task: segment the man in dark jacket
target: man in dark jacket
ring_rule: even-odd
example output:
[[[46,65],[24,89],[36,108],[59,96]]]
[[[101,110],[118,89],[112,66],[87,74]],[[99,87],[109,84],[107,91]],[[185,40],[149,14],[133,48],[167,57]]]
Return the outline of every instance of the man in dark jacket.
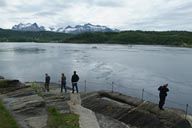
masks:
[[[66,83],[66,77],[64,73],[62,73],[61,76],[61,92],[63,92],[63,87],[65,90],[65,92],[67,92]]]
[[[160,110],[164,110],[163,107],[164,103],[165,105],[165,101],[167,94],[167,92],[170,90],[167,88],[168,84],[166,84],[164,85],[159,87],[158,90],[160,91],[159,96],[160,99],[159,104],[159,108]]]
[[[74,93],[74,86],[76,89],[77,94],[78,93],[78,89],[77,82],[79,81],[79,77],[76,73],[76,71],[74,71],[74,75],[73,73],[71,80],[72,84],[72,93]]]
[[[46,72],[45,77],[45,90],[49,92],[49,85],[50,81],[50,77]]]

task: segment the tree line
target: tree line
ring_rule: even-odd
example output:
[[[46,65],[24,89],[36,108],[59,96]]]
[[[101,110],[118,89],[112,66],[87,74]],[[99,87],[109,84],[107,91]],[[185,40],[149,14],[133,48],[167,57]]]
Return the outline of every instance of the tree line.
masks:
[[[100,32],[89,33],[73,34],[60,33],[54,32],[42,31],[38,32],[20,31],[16,31],[10,30],[0,29],[0,42],[49,42],[70,43],[98,43],[119,44],[132,44],[153,45],[163,45],[178,46],[182,46],[191,47],[192,45],[192,32],[182,31],[161,31],[163,32],[155,31],[132,31],[112,32],[104,32],[106,33]]]

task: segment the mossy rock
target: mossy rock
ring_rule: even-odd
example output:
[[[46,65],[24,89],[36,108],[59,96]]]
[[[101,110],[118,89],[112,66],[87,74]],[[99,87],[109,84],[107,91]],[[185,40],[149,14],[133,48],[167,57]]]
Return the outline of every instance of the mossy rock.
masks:
[[[12,80],[0,79],[0,88],[4,88],[13,87],[19,86],[21,83],[20,84],[19,80]]]
[[[0,80],[0,88],[4,88],[9,86],[7,81],[3,80]]]
[[[24,86],[23,84],[18,81],[20,80],[12,80],[0,79],[0,94],[5,93],[16,90],[17,89]]]

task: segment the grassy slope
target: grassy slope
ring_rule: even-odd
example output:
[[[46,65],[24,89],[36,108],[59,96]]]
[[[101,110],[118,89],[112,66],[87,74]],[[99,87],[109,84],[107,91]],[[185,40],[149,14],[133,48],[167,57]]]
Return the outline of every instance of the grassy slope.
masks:
[[[0,128],[19,128],[19,127],[14,119],[9,113],[5,107],[3,105],[2,101],[0,101]]]
[[[0,81],[0,88],[7,87],[8,85],[7,81],[1,80]]]
[[[48,107],[48,114],[49,112],[48,116],[49,114],[48,119],[48,127],[51,128],[79,128],[79,115],[73,114],[63,114],[59,113],[57,109],[53,107]]]
[[[8,91],[6,90],[2,89],[10,86],[9,85],[7,81],[1,80],[0,81],[0,94],[6,93]]]

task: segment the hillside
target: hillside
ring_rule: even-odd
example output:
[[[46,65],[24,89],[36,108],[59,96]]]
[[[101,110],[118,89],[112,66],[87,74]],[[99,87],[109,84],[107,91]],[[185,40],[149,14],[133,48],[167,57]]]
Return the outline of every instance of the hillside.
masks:
[[[105,32],[85,33],[72,35],[72,34],[59,33],[53,32],[41,31],[37,32],[21,31],[17,31],[0,29],[0,42],[49,42],[70,43],[100,43],[121,44],[133,44],[154,45],[163,45],[178,46],[182,46],[191,47],[192,45],[192,32],[182,31],[167,31],[163,32],[149,31],[133,31],[113,32]]]
[[[63,33],[60,33],[44,31],[33,32],[31,31],[20,31],[8,30],[0,29],[0,42],[60,42],[66,38],[66,37],[70,37],[71,36]]]

